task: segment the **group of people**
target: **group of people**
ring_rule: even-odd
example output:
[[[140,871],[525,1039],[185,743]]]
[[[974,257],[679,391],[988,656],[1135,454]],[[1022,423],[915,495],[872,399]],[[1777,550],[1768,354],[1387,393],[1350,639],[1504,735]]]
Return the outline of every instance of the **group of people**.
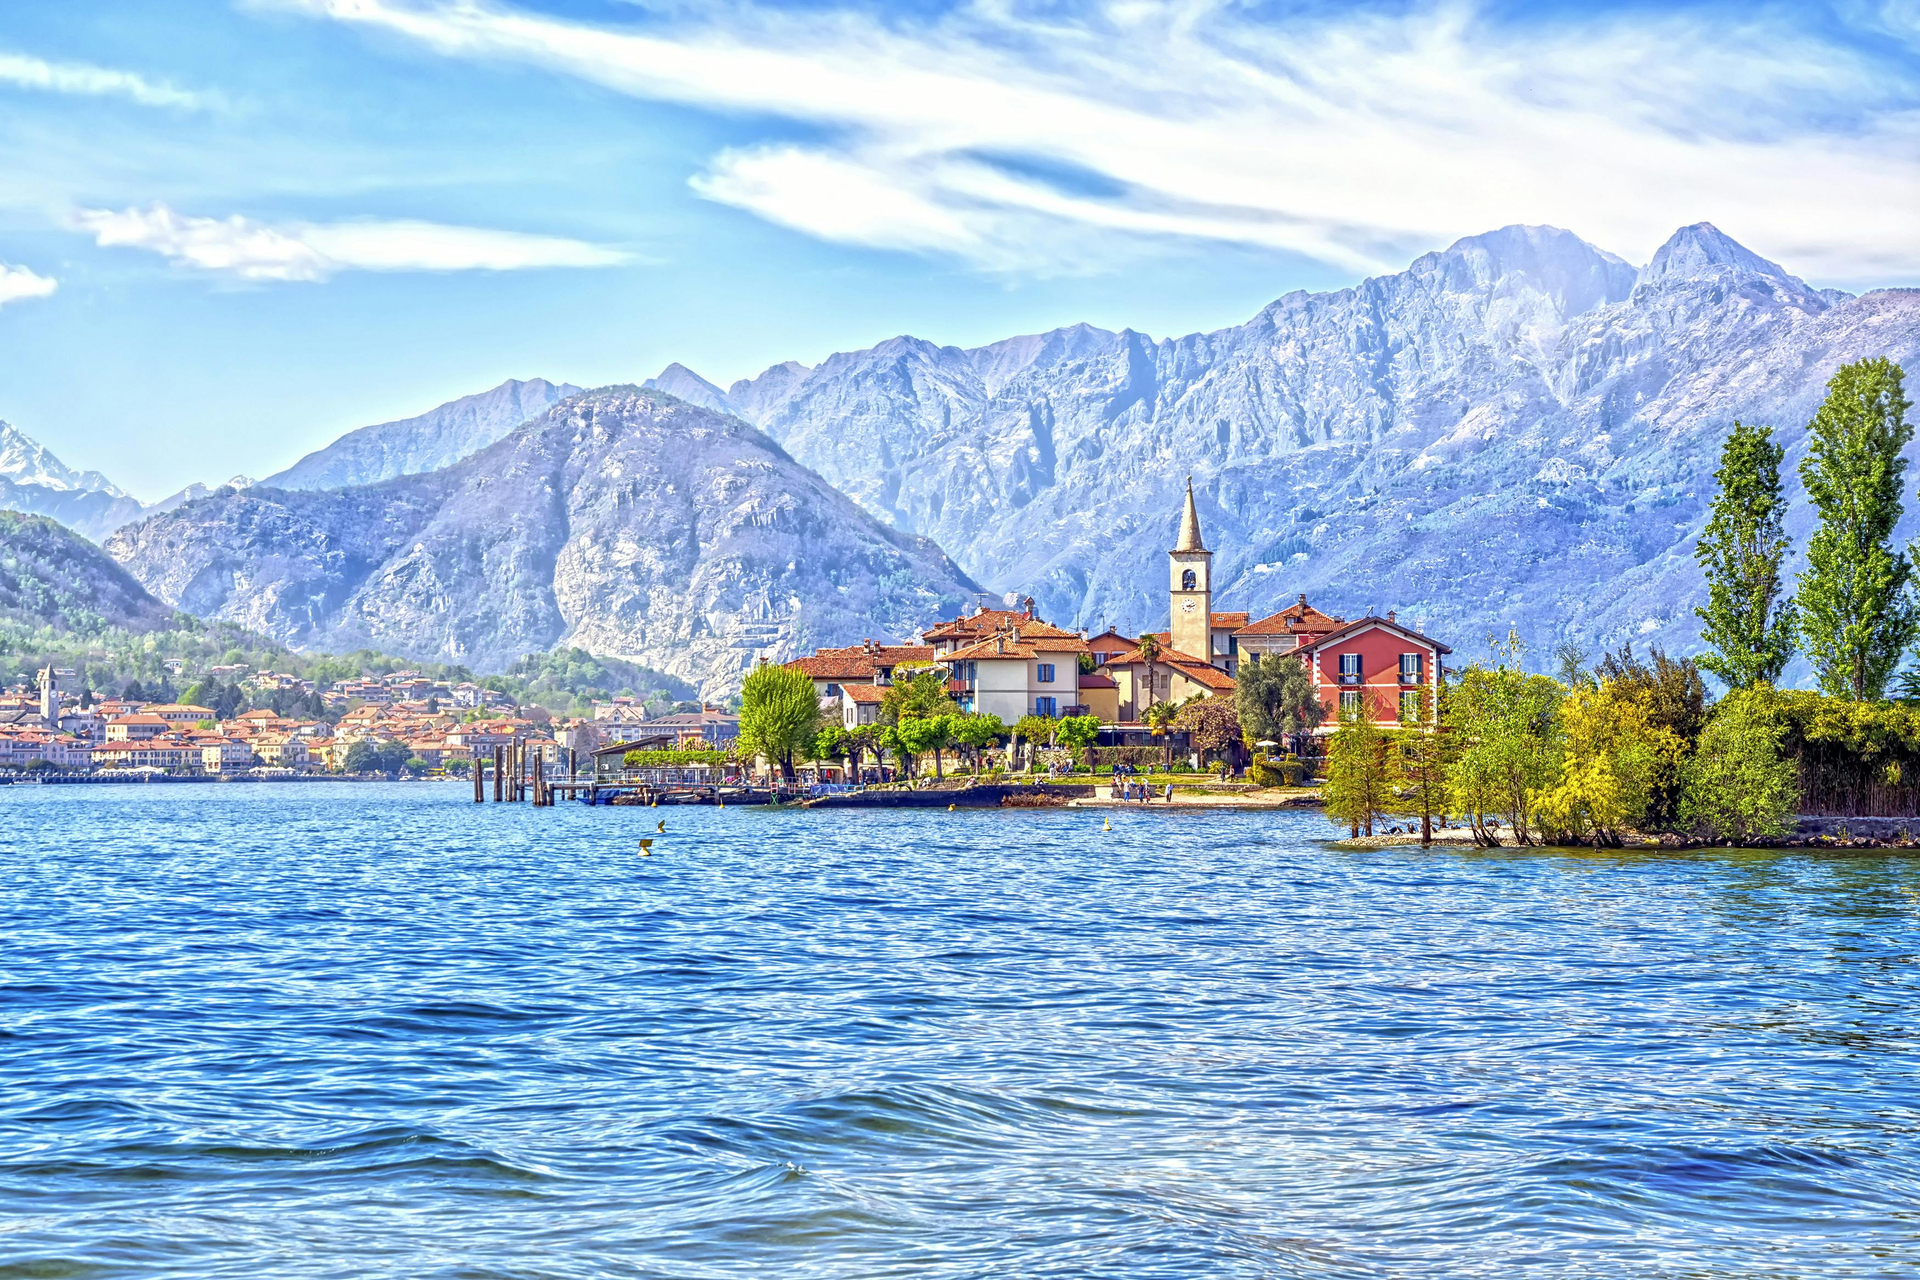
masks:
[[[1113,798],[1127,801],[1150,802],[1153,797],[1153,789],[1150,784],[1133,776],[1136,772],[1131,765],[1115,765],[1111,794]],[[1170,781],[1164,786],[1163,798],[1170,804],[1173,797],[1173,786]]]

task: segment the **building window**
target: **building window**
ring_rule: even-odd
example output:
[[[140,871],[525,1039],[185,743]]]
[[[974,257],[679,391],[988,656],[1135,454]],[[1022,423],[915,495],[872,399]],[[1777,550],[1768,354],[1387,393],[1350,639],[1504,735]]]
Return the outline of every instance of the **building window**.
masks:
[[[1423,694],[1418,690],[1406,690],[1401,692],[1399,699],[1399,721],[1403,724],[1414,724],[1424,721],[1423,706]]]
[[[1341,714],[1358,713],[1362,708],[1362,690],[1349,688],[1340,690],[1339,706]]]
[[[1182,584],[1181,589],[1185,591],[1193,591],[1197,589],[1197,576],[1195,571],[1189,568],[1183,571],[1181,580]]]
[[[1423,683],[1424,655],[1417,653],[1402,653],[1399,658],[1399,681],[1402,685]]]
[[[828,683],[825,691],[825,695],[830,698],[838,698],[842,696],[842,689],[840,685],[836,683]]]
[[[1053,697],[1048,696],[1035,698],[1035,713],[1040,716],[1053,719],[1057,714],[1057,700]]]
[[[1055,679],[1055,664],[1049,663],[1039,663],[1037,667],[1037,681],[1041,683],[1053,683]]]
[[[1338,655],[1339,683],[1344,684],[1358,684],[1362,682],[1361,657],[1358,653],[1346,653]]]

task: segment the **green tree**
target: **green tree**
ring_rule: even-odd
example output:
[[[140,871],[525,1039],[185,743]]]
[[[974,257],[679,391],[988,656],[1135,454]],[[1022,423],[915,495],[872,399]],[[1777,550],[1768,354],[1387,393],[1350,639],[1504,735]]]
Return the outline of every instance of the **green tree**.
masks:
[[[1276,655],[1249,655],[1240,662],[1236,676],[1235,709],[1246,736],[1256,741],[1292,742],[1297,752],[1300,738],[1314,731],[1327,717],[1306,666],[1296,654]]]
[[[410,775],[417,777],[427,772],[433,767],[426,759],[415,756],[411,756],[403,762],[403,769]]]
[[[1051,744],[1060,720],[1029,713],[1021,717],[1013,727],[1014,734],[1021,740],[1037,746]]]
[[[1587,666],[1589,651],[1570,641],[1558,646],[1555,651],[1556,665],[1554,675],[1559,682],[1570,688],[1592,687],[1595,683],[1595,678]]]
[[[1636,701],[1651,729],[1668,732],[1677,740],[1677,751],[1663,751],[1653,764],[1646,809],[1635,814],[1634,821],[1655,829],[1670,829],[1678,819],[1681,765],[1697,744],[1708,717],[1705,683],[1695,659],[1671,659],[1658,647],[1652,647],[1650,661],[1637,658],[1629,641],[1619,652],[1606,654],[1596,671],[1612,698]]]
[[[893,680],[883,695],[880,716],[885,723],[894,724],[909,717],[928,718],[957,712],[959,708],[948,691],[948,672],[943,666],[910,670],[896,670]]]
[[[953,744],[956,717],[948,713],[930,716],[908,716],[901,719],[897,726],[898,735],[906,751],[915,757],[931,753],[934,758],[936,778],[943,779],[943,751]]]
[[[855,749],[852,736],[841,724],[828,723],[817,731],[807,753],[812,759],[824,761],[847,759]]]
[[[1713,648],[1699,659],[1700,665],[1733,689],[1775,683],[1793,651],[1794,618],[1791,602],[1782,598],[1781,568],[1789,546],[1783,525],[1785,510],[1780,473],[1784,449],[1772,441],[1769,428],[1745,426],[1736,421],[1722,451],[1720,466],[1715,475],[1718,486],[1706,527],[1694,551],[1708,585],[1708,603],[1694,611],[1704,624],[1700,638]]]
[[[1322,786],[1322,801],[1327,820],[1349,827],[1351,835],[1373,835],[1375,819],[1395,809],[1401,778],[1399,753],[1390,736],[1359,708],[1344,711],[1328,743],[1325,779]]]
[[[411,753],[402,743],[366,739],[351,744],[346,754],[344,765],[346,771],[353,773],[374,773],[397,775],[405,768]]]
[[[812,680],[803,673],[774,663],[761,663],[743,681],[738,740],[743,753],[762,756],[780,768],[783,779],[791,783],[794,777],[793,759],[810,745],[821,721],[819,699]]]
[[[973,769],[977,774],[983,753],[997,742],[1003,740],[1008,732],[1006,726],[997,715],[986,713],[972,713],[961,716],[957,722],[954,735],[957,743],[969,752]]]
[[[1794,762],[1782,757],[1781,744],[1788,727],[1771,691],[1761,688],[1735,692],[1716,706],[1698,748],[1685,767],[1680,814],[1683,824],[1720,843],[1735,844],[1759,838],[1778,838],[1791,832],[1800,795]]]
[[[1102,727],[1098,715],[1087,714],[1079,716],[1066,717],[1059,720],[1056,731],[1057,739],[1062,746],[1075,753],[1085,750],[1089,771],[1093,766],[1091,747]]]
[[[1658,781],[1673,770],[1683,748],[1677,733],[1651,723],[1644,700],[1614,681],[1603,681],[1597,689],[1574,689],[1563,698],[1556,712],[1563,754],[1557,777],[1535,790],[1532,802],[1539,826],[1556,842],[1619,846],[1627,828],[1644,828],[1655,803]]]
[[[877,738],[884,726],[870,723],[857,726],[849,732],[849,748],[852,766],[857,775],[862,768],[865,755],[871,753],[878,758],[882,748]]]
[[[1864,702],[1879,699],[1902,654],[1920,630],[1920,616],[1909,589],[1912,564],[1908,554],[1890,546],[1900,514],[1905,462],[1900,453],[1912,435],[1899,365],[1884,358],[1843,365],[1828,384],[1828,395],[1809,427],[1811,443],[1799,471],[1821,523],[1808,546],[1808,568],[1799,576],[1796,600],[1797,630],[1823,690],[1832,696]]]
[[[1447,816],[1451,805],[1449,774],[1455,754],[1453,735],[1442,728],[1430,730],[1405,730],[1395,735],[1402,773],[1401,786],[1394,812],[1421,820],[1421,847],[1431,846],[1434,818]]]
[[[1565,690],[1549,677],[1525,674],[1516,664],[1521,651],[1510,643],[1499,666],[1470,665],[1447,689],[1442,730],[1453,734],[1457,751],[1448,775],[1452,811],[1468,816],[1476,844],[1498,845],[1489,817],[1506,817],[1517,844],[1533,844],[1532,794],[1557,776],[1561,759],[1555,712]]]

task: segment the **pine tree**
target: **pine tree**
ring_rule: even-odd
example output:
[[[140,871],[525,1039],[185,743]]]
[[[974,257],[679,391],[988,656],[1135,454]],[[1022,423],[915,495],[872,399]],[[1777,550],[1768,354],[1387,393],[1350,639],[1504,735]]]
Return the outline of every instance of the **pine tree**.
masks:
[[[1344,711],[1328,745],[1326,778],[1322,788],[1323,811],[1331,822],[1349,827],[1352,836],[1373,835],[1375,819],[1394,810],[1403,779],[1398,745],[1363,710]]]
[[[1709,593],[1707,607],[1694,610],[1703,623],[1702,640],[1713,648],[1698,663],[1735,690],[1776,681],[1793,651],[1793,612],[1791,602],[1782,599],[1781,567],[1789,544],[1782,525],[1785,508],[1779,475],[1784,449],[1772,442],[1769,428],[1744,426],[1737,421],[1723,447],[1711,515],[1694,552],[1707,577]]]
[[[1403,731],[1397,735],[1403,787],[1395,807],[1399,814],[1420,820],[1422,847],[1431,845],[1434,817],[1447,817],[1451,803],[1449,771],[1457,754],[1452,734],[1437,724],[1432,730]]]
[[[1800,575],[1795,605],[1800,638],[1826,694],[1861,702],[1879,698],[1906,648],[1920,629],[1920,617],[1909,589],[1910,557],[1889,542],[1902,510],[1901,493],[1905,464],[1900,452],[1912,436],[1899,366],[1883,357],[1842,366],[1828,384],[1828,395],[1810,425],[1811,446],[1799,470],[1822,524],[1809,545],[1807,571]]]

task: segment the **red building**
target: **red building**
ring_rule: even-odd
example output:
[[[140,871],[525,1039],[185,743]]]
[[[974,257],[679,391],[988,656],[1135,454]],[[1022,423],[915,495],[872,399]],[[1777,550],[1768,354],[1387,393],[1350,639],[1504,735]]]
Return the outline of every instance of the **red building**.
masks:
[[[1391,611],[1384,618],[1368,616],[1302,642],[1297,650],[1312,676],[1328,718],[1319,732],[1331,733],[1343,710],[1362,709],[1372,720],[1386,727],[1409,727],[1432,724],[1445,656],[1452,652],[1451,648],[1396,622]]]

